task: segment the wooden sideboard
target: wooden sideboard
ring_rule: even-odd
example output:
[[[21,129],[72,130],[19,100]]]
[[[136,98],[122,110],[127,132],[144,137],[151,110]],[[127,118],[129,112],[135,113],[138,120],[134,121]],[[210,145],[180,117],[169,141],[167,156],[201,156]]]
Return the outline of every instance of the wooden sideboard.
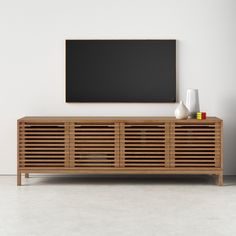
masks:
[[[202,174],[215,175],[219,186],[223,184],[223,137],[222,133],[223,123],[220,118],[210,117],[205,120],[188,119],[186,120],[177,120],[172,117],[25,117],[18,120],[18,143],[17,176],[17,184],[21,186],[21,175],[25,174],[26,178],[31,173],[71,173],[104,174],[120,173],[131,174]]]

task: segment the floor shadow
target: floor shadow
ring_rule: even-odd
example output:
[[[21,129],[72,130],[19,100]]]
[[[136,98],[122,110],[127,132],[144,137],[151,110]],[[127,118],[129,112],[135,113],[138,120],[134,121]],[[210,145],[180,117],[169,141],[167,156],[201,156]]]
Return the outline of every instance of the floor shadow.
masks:
[[[105,185],[148,185],[192,185],[215,185],[215,180],[212,176],[204,175],[127,175],[123,175],[113,174],[111,175],[70,175],[52,176],[54,175],[47,176],[37,175],[33,175],[26,181],[26,185],[44,185],[46,184],[53,185]],[[233,184],[233,178],[232,181]]]

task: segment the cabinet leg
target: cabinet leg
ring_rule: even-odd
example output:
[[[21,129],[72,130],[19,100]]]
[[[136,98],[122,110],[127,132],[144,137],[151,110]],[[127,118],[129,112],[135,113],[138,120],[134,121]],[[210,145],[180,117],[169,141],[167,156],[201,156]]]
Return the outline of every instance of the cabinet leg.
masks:
[[[223,186],[224,185],[223,180],[223,174],[219,174],[217,177],[217,182],[218,186]]]
[[[21,186],[21,172],[19,171],[17,171],[17,186]]]
[[[25,173],[25,178],[29,178],[29,173]]]

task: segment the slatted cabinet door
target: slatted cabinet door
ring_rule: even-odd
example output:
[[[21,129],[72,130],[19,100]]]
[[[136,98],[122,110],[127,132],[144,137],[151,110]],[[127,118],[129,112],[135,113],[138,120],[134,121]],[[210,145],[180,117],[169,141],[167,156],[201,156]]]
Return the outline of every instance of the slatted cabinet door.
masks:
[[[192,168],[196,169],[203,168],[217,168],[221,167],[221,126],[220,122],[216,122],[208,123],[201,122],[197,123],[198,122],[191,123],[187,122],[185,123],[183,122],[179,123],[174,123],[171,135],[172,135],[174,144],[172,145],[171,156],[171,166],[175,168]]]
[[[102,122],[91,123],[77,122],[72,124],[71,129],[73,140],[72,140],[70,149],[71,151],[71,155],[72,167],[80,169],[102,168],[112,168],[119,167],[119,124],[112,122]]]
[[[157,122],[153,123],[152,122],[142,123],[131,123],[127,122],[120,125],[120,138],[121,136],[120,146],[121,158],[120,156],[121,167],[130,168],[163,168],[168,167],[169,163],[168,152],[168,123],[161,122]]]
[[[68,166],[69,162],[69,151],[68,144],[69,142],[68,135],[66,135],[66,127],[65,123],[61,122],[19,122],[19,168],[29,169],[40,168],[46,169],[49,168],[64,168]]]

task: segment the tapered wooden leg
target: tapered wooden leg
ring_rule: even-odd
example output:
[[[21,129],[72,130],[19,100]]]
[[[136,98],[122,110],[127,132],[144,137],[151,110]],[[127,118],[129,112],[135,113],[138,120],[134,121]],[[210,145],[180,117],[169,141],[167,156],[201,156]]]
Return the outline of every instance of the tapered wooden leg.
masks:
[[[217,177],[217,182],[218,186],[223,186],[224,185],[223,180],[223,174],[219,174]]]
[[[17,186],[21,186],[21,172],[19,171],[17,171]]]
[[[25,178],[29,178],[29,173],[25,173]]]

